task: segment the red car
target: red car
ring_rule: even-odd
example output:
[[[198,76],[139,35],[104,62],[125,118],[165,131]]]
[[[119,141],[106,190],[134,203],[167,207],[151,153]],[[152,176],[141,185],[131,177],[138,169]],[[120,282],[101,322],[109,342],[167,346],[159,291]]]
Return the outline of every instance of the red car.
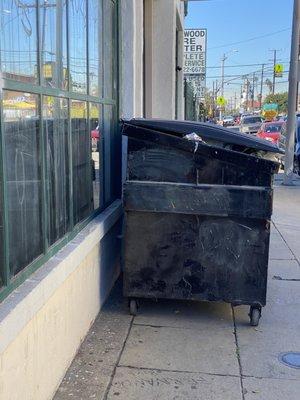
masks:
[[[99,140],[99,125],[97,125],[96,128],[91,131],[91,137],[92,139],[96,139]]]
[[[278,144],[280,139],[281,133],[281,131],[285,123],[284,121],[275,121],[271,122],[266,122],[262,124],[257,134],[258,137],[265,139],[274,143],[274,144]]]
[[[91,130],[91,135],[92,147],[92,151],[99,151],[99,144],[100,134],[99,125],[97,125],[95,129]]]

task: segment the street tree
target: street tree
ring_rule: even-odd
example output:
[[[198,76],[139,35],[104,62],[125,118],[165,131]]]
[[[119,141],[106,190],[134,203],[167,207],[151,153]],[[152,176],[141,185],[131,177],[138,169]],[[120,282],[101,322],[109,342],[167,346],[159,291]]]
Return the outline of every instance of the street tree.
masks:
[[[267,95],[264,101],[264,105],[265,104],[275,103],[278,104],[278,109],[279,113],[287,113],[288,105],[288,92],[283,92],[281,93],[271,94]]]
[[[265,81],[265,83],[267,86],[270,94],[272,93],[273,89],[273,84],[271,80],[267,78]]]

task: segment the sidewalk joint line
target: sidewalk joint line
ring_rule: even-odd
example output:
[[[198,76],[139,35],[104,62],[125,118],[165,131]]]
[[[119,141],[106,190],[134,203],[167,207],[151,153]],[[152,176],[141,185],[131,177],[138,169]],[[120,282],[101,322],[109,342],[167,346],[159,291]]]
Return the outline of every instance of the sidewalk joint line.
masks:
[[[300,263],[298,259],[293,251],[290,247],[280,231],[277,227],[275,223],[273,221],[275,228],[283,240],[284,242],[287,246],[294,257],[299,266],[300,266]]]
[[[250,375],[245,374],[245,376],[243,373],[242,378],[246,378],[261,379],[259,380],[265,379],[274,380],[291,381],[299,381],[299,378],[297,377],[293,378],[283,377],[285,378],[280,377],[260,376],[262,377]]]
[[[240,375],[230,374],[213,373],[200,371],[196,371],[178,370],[167,369],[155,368],[143,367],[137,366],[133,366],[120,364],[119,366],[118,364],[118,368],[125,368],[137,370],[150,371],[166,372],[177,373],[197,374],[200,374],[212,376],[227,377],[231,377],[240,378]]]
[[[164,328],[189,330],[201,330],[199,329],[201,328],[196,326],[191,328],[189,327],[182,327],[176,326],[160,325],[146,324],[140,323],[133,323],[134,326],[142,326],[154,328]],[[229,327],[231,332],[232,331],[232,327],[229,322],[228,325],[228,329]],[[221,329],[223,330],[227,328],[223,326],[222,326],[221,326],[217,329]],[[207,327],[203,326],[203,330],[207,330]]]
[[[112,383],[116,373],[116,370],[118,366],[122,355],[127,342],[129,336],[132,328],[133,324],[134,317],[132,317],[129,326],[128,331],[125,338],[123,345],[120,351],[117,359],[115,364],[110,378],[109,383],[105,391],[103,398],[103,400],[107,400],[107,397],[112,386]]]
[[[243,384],[243,376],[241,360],[240,355],[239,346],[238,344],[237,329],[235,317],[234,307],[232,305],[231,310],[232,308],[232,314],[234,329],[234,333],[236,348],[236,353],[238,361],[240,376],[239,375],[241,388],[242,400],[245,400],[245,392]]]

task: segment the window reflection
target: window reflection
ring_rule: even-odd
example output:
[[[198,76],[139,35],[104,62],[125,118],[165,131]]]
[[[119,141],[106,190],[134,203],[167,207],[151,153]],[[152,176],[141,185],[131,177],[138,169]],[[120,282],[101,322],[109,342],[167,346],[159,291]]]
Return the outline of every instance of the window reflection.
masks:
[[[104,83],[105,81],[104,90],[104,97],[112,99],[115,98],[116,84],[117,84],[116,77],[116,73],[117,69],[116,66],[117,54],[116,45],[117,23],[116,10],[117,12],[116,4],[111,0],[104,0],[104,7],[103,12],[105,16],[104,21],[105,34],[104,47]]]
[[[101,53],[100,49],[101,37],[99,41],[102,30],[101,22],[102,0],[88,0],[89,10],[88,32],[89,36],[89,87],[89,94],[93,96],[99,96],[99,87],[101,84],[98,79],[101,77],[100,69],[100,65]]]
[[[4,236],[3,217],[3,206],[2,202],[3,196],[3,182],[0,176],[0,265],[4,265]],[[2,268],[0,268],[0,289],[3,285],[3,274],[4,272]]]
[[[114,182],[114,171],[118,169],[118,159],[114,157],[115,153],[115,149],[111,145],[114,139],[114,129],[113,110],[113,106],[105,105],[104,107],[103,130],[104,139],[103,142],[104,150],[103,152],[105,157],[104,161],[105,165],[105,201],[106,204],[110,202],[114,195],[114,191],[113,187],[115,183]]]
[[[67,46],[66,23],[66,0],[39,0],[40,4],[40,42],[42,73],[42,83],[47,86],[67,89]]]
[[[102,132],[101,115],[100,111],[101,107],[100,105],[95,103],[90,103],[90,118],[91,140],[91,147],[92,151],[91,155],[92,163],[92,169],[93,191],[93,201],[94,209],[99,208],[101,203],[100,196],[100,186],[102,171],[101,167],[102,163],[102,156],[101,152],[102,146],[101,147]]]
[[[86,42],[86,33],[87,29],[86,12],[87,0],[69,0],[69,17],[70,35],[69,33],[70,41],[70,82],[71,88],[69,88],[75,92],[87,93],[87,65]]]
[[[43,246],[42,223],[41,217],[42,209],[41,184],[41,172],[39,130],[40,122],[38,112],[38,96],[33,94],[8,91],[4,91],[3,107],[4,121],[4,136],[6,163],[6,172],[9,234],[9,263],[11,274],[15,275],[42,253]]]
[[[93,196],[92,183],[93,167],[90,155],[90,132],[88,131],[87,108],[87,103],[83,101],[73,100],[71,102],[71,127],[73,170],[73,200],[74,222],[78,223],[89,215],[93,209]]]
[[[58,239],[62,238],[69,228],[69,177],[68,158],[69,154],[68,147],[68,101],[65,99],[61,99],[54,97],[44,96],[43,101],[43,108],[44,128],[47,150],[46,154],[47,160],[47,189],[49,201],[49,205],[48,209],[49,215],[49,230],[48,235],[50,244],[55,243]]]
[[[29,83],[37,83],[37,35],[36,31],[37,9],[35,2],[32,0],[20,0],[16,1],[8,0],[0,0],[1,36],[1,68],[4,77]]]

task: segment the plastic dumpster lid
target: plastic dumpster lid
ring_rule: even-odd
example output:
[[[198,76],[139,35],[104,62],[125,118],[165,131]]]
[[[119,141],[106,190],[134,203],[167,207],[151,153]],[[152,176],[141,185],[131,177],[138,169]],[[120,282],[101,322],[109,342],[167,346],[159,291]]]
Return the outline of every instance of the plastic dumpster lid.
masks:
[[[253,136],[232,131],[229,129],[208,123],[195,122],[189,121],[170,120],[152,119],[133,119],[123,122],[131,125],[138,126],[159,131],[163,133],[172,134],[176,136],[181,137],[191,133],[197,133],[204,141],[209,139],[226,144],[232,144],[258,150],[274,153],[284,153],[284,151],[280,149],[275,145],[263,139]]]

